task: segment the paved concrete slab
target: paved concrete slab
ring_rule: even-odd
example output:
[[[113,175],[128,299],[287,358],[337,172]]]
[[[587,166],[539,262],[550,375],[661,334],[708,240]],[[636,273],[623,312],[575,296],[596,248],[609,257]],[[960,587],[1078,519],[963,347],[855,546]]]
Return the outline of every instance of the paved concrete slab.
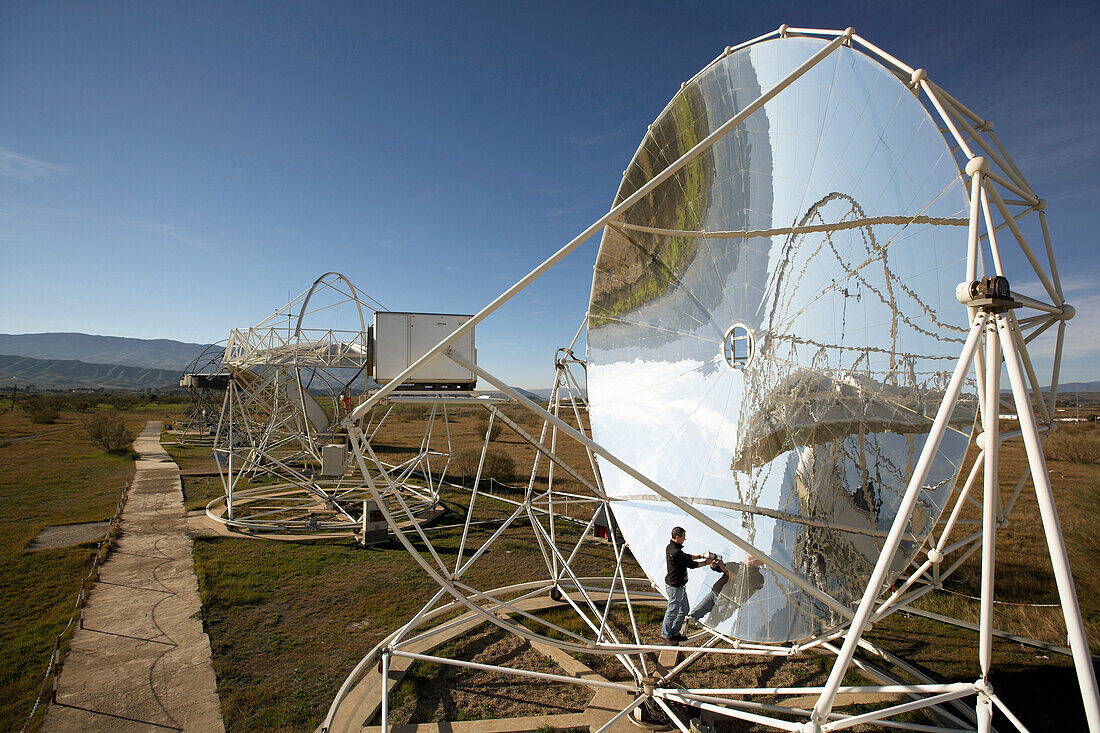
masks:
[[[44,528],[26,548],[26,552],[34,552],[46,549],[64,547],[91,542],[97,542],[103,538],[106,533],[110,523],[106,521],[53,526]]]
[[[208,639],[201,625],[201,607],[183,506],[179,469],[159,444],[160,422],[149,421],[133,446],[140,455],[136,476],[123,512],[118,540],[90,593],[85,613],[85,628],[76,630],[59,682],[57,704],[51,704],[42,730],[49,732],[98,731],[224,731]]]

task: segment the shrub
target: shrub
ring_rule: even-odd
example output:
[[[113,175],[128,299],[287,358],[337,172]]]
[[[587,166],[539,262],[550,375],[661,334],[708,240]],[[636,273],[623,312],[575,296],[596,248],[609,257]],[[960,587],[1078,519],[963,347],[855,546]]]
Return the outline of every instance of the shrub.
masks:
[[[123,418],[118,413],[103,411],[98,411],[86,416],[83,422],[87,434],[92,443],[106,452],[118,453],[127,450],[134,440],[134,436],[127,430]]]
[[[28,414],[32,422],[39,423],[51,424],[55,422],[59,416],[59,410],[56,401],[40,395],[34,395],[23,402],[23,408]]]
[[[1078,435],[1060,435],[1056,434],[1049,439],[1045,446],[1045,454],[1048,459],[1079,463],[1100,463],[1100,439],[1092,436]]]
[[[484,436],[489,428],[489,414],[485,413],[478,418],[476,425],[476,431],[479,436]],[[496,440],[502,432],[503,424],[499,419],[494,419],[490,435],[490,440]]]
[[[492,478],[498,481],[505,482],[512,480],[515,476],[515,463],[511,457],[499,450],[489,449],[485,457],[485,461],[482,472],[482,480]],[[458,474],[471,479],[476,476],[478,464],[481,456],[481,450],[477,448],[468,448],[460,451],[456,454],[453,464]]]

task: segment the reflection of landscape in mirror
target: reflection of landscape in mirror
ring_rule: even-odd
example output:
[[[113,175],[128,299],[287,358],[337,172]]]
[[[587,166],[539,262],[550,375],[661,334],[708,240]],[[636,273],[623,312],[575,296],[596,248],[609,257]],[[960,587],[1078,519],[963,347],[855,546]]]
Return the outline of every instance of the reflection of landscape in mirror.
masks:
[[[965,253],[967,201],[956,164],[935,124],[912,93],[885,69],[854,50],[842,47],[605,228],[593,281],[589,335],[589,384],[594,435],[610,450],[845,606],[853,607],[863,591],[924,442],[965,336],[965,311],[953,297]],[[720,59],[685,86],[651,128],[628,169],[616,199],[620,202],[821,48],[822,40],[786,38],[760,43]],[[729,584],[726,609],[704,620],[721,631],[756,642],[807,638],[839,623],[836,612],[766,567],[762,583]],[[735,545],[605,463],[601,468],[622,529],[649,578],[659,583],[664,574],[661,549],[672,525],[685,524],[690,544],[737,559]],[[977,404],[972,394],[959,401],[893,571],[902,570],[934,524],[954,484],[969,438]],[[692,576],[688,590],[693,601],[706,594],[707,578]]]

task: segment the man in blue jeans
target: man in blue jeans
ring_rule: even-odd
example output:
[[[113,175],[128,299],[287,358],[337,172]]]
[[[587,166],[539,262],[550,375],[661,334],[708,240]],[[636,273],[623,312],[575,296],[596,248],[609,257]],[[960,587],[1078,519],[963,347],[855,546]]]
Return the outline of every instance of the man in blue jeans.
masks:
[[[677,526],[672,529],[671,539],[666,549],[666,591],[669,601],[662,625],[662,637],[671,642],[679,643],[688,639],[680,633],[689,609],[686,587],[689,569],[697,568],[707,564],[704,555],[689,555],[683,552],[683,544],[686,538],[686,532],[684,528]]]

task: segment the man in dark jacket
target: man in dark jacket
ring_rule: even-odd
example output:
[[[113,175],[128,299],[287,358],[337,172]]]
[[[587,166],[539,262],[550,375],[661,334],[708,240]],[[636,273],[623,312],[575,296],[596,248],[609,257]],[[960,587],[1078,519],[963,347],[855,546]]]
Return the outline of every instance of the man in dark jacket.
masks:
[[[666,549],[666,563],[667,573],[665,579],[666,591],[669,601],[662,625],[662,636],[669,641],[677,643],[688,640],[680,632],[689,609],[686,587],[689,569],[700,567],[706,564],[705,555],[688,555],[683,550],[683,544],[686,538],[686,532],[684,528],[677,526],[672,529],[671,539]]]

